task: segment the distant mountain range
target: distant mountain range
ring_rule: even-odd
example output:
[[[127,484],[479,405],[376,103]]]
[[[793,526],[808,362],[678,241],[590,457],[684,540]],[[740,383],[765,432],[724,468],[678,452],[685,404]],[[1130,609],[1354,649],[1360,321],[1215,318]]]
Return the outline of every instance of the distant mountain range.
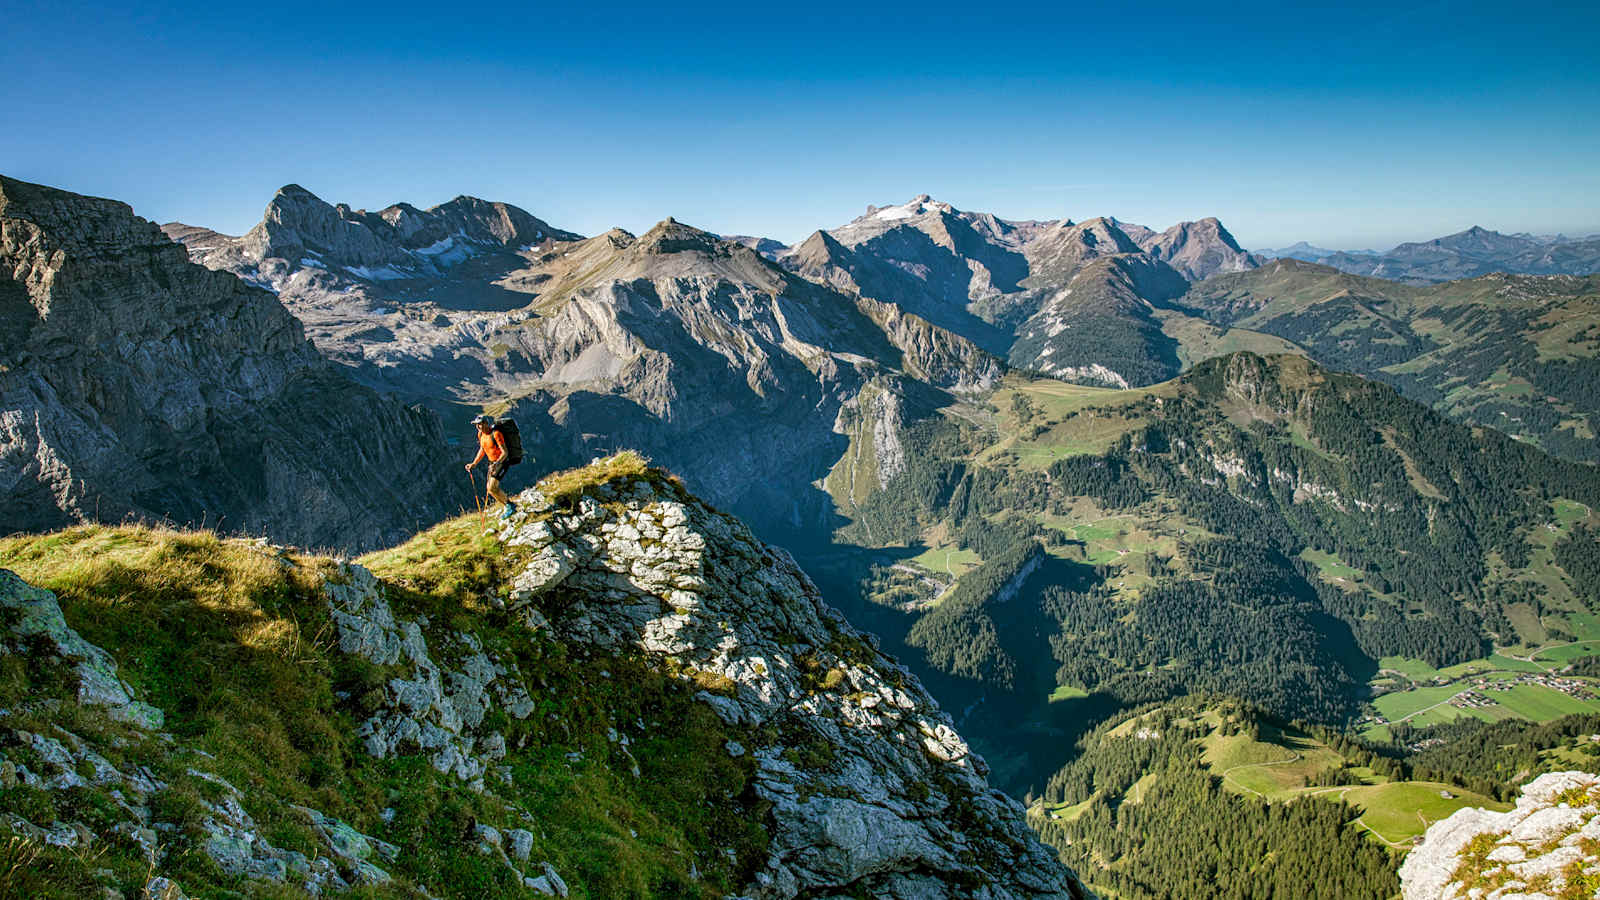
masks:
[[[1600,272],[1600,235],[1573,239],[1563,235],[1537,236],[1523,233],[1508,235],[1475,226],[1464,231],[1425,242],[1404,243],[1382,254],[1372,250],[1338,251],[1315,247],[1303,242],[1278,250],[1256,251],[1261,259],[1290,258],[1322,263],[1346,272],[1420,284],[1467,278],[1498,272],[1521,274],[1588,274]]]
[[[669,219],[639,237],[618,229],[585,240],[514,207],[463,197],[426,211],[401,203],[375,213],[333,205],[292,184],[271,199],[260,223],[240,238],[174,222],[165,228],[198,262],[274,291],[323,352],[369,386],[450,412],[457,403],[515,411],[552,465],[576,462],[618,446],[640,446],[672,469],[696,474],[695,485],[717,502],[760,521],[798,528],[826,520],[829,498],[812,486],[837,462],[844,435],[865,427],[891,437],[905,418],[944,404],[948,393],[987,389],[1006,360],[1095,383],[1124,384],[1172,376],[1182,365],[1162,334],[1149,300],[1177,297],[1192,279],[1256,265],[1215,218],[1180,224],[1162,232],[1107,220],[1016,222],[959,210],[924,195],[902,205],[880,208],[792,247],[749,236],[726,239]],[[885,448],[874,477],[887,480],[898,469],[893,452]],[[1111,359],[1096,349],[1096,332],[1127,348]]]
[[[1084,221],[1008,221],[987,213],[966,212],[921,194],[907,203],[883,208],[869,207],[866,214],[836,229],[818,232],[776,260],[805,277],[898,305],[965,336],[1011,363],[1075,381],[1120,386],[1168,377],[1180,371],[1177,354],[1154,349],[1161,328],[1152,305],[1182,294],[1188,283],[1217,273],[1248,270],[1258,264],[1214,217],[1180,224],[1161,232],[1100,217]]]
[[[1318,262],[1335,255],[1342,253],[1355,256],[1380,256],[1379,252],[1374,250],[1360,250],[1342,251],[1314,246],[1303,240],[1285,248],[1258,250],[1252,252],[1262,260],[1282,258],[1291,258],[1314,262]]]

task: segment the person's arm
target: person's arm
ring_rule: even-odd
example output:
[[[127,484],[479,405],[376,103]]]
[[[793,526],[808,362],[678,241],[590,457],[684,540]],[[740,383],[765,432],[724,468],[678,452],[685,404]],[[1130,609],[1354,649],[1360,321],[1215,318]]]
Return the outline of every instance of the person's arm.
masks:
[[[480,460],[482,460],[485,454],[484,450],[480,444],[478,453],[471,462],[465,465],[465,468],[470,469],[474,467]]]
[[[503,460],[508,452],[506,440],[503,433],[499,431],[493,431],[494,439],[501,452],[501,457]]]

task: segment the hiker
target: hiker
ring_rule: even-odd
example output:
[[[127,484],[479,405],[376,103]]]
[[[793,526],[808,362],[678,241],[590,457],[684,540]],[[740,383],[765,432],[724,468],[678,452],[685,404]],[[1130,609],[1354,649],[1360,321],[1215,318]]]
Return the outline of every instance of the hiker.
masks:
[[[500,519],[509,518],[516,510],[516,506],[500,486],[500,481],[511,466],[521,462],[522,457],[520,437],[516,424],[510,418],[497,422],[492,416],[481,414],[472,420],[478,431],[479,452],[473,460],[464,466],[469,473],[479,461],[486,457],[490,460],[487,481],[487,492],[489,496],[505,504]]]

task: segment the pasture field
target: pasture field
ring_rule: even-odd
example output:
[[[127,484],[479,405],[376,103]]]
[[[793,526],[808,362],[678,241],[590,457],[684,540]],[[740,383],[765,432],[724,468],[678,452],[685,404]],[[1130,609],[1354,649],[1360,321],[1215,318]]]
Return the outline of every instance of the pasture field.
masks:
[[[1498,803],[1484,796],[1465,791],[1458,787],[1430,782],[1392,782],[1384,784],[1355,787],[1341,793],[1343,800],[1362,809],[1361,824],[1388,843],[1403,844],[1422,834],[1429,825],[1444,818],[1465,807],[1482,807],[1500,811],[1508,810],[1511,805]]]
[[[1079,687],[1071,685],[1058,685],[1050,694],[1048,698],[1049,702],[1056,702],[1066,700],[1082,698],[1089,696],[1089,692]]]
[[[988,401],[1000,412],[998,418],[999,439],[976,458],[979,464],[992,464],[1004,457],[1027,469],[1041,470],[1060,459],[1076,455],[1102,453],[1124,434],[1142,424],[1142,419],[1122,415],[1118,410],[1153,394],[1170,394],[1174,389],[1170,383],[1134,389],[1122,389],[1082,386],[1048,379],[1032,379],[1016,375],[1010,376]]]
[[[1177,353],[1181,367],[1186,370],[1205,360],[1243,350],[1264,356],[1282,353],[1304,353],[1301,349],[1291,341],[1268,334],[1243,328],[1221,328],[1202,319],[1172,310],[1158,310],[1155,315],[1164,333],[1178,342]]]
[[[1392,722],[1399,721],[1418,714],[1429,708],[1445,702],[1465,688],[1452,684],[1451,685],[1418,687],[1410,690],[1387,694],[1374,700],[1373,704],[1384,717]]]
[[[1364,572],[1348,565],[1336,554],[1307,548],[1301,552],[1300,558],[1316,566],[1324,580],[1353,587],[1355,583],[1364,577]]]
[[[1505,690],[1480,690],[1473,681],[1455,681],[1443,686],[1428,685],[1385,695],[1373,701],[1373,705],[1390,723],[1405,721],[1414,726],[1440,724],[1466,716],[1492,722],[1514,717],[1542,723],[1568,714],[1600,712],[1600,699],[1586,700],[1545,685],[1524,683],[1514,685]],[[1450,705],[1448,701],[1457,694],[1469,690],[1476,691],[1490,701],[1486,706],[1463,708]],[[1368,739],[1387,739],[1390,733],[1386,725],[1375,725],[1361,732]],[[1484,676],[1491,682],[1504,682],[1518,677],[1516,672],[1494,671]],[[1600,698],[1600,681],[1587,679],[1596,695]],[[1514,660],[1525,668],[1537,665],[1523,660]],[[1469,663],[1455,669],[1475,665]]]
[[[1346,769],[1348,778],[1355,783],[1330,787],[1315,787],[1309,784],[1318,773],[1348,765],[1336,750],[1308,736],[1264,727],[1259,741],[1244,733],[1224,737],[1217,731],[1201,741],[1206,749],[1202,760],[1230,791],[1279,803],[1313,795],[1346,802],[1362,811],[1356,824],[1387,845],[1400,850],[1433,823],[1466,806],[1478,806],[1505,811],[1509,806],[1454,786],[1429,782],[1392,782],[1363,766]]]
[[[1303,789],[1318,772],[1341,766],[1345,760],[1339,753],[1306,735],[1291,733],[1263,727],[1262,740],[1258,741],[1245,734],[1223,736],[1215,732],[1202,742],[1206,749],[1201,761],[1223,779],[1229,789],[1274,800],[1285,799]]]
[[[1600,655],[1600,640],[1593,639],[1579,641],[1542,650],[1533,656],[1534,662],[1549,663],[1558,667],[1577,658],[1593,655]]]
[[[960,576],[981,564],[981,558],[975,551],[948,545],[930,547],[907,561],[937,573]]]

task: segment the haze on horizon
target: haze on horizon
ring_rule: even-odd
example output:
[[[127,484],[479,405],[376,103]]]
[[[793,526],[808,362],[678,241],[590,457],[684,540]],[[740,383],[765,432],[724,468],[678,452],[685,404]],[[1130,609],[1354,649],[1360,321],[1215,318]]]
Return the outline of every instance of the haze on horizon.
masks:
[[[1337,249],[1382,249],[1479,225],[1503,232],[1600,233],[1600,76],[1592,54],[1600,19],[1592,5],[1437,3],[1402,9],[1375,3],[1344,8],[1157,4],[1132,15],[1112,8],[804,5],[784,8],[721,4],[460,10],[435,4],[277,5],[271,13],[233,2],[142,7],[16,2],[8,11],[7,68],[18,84],[0,116],[0,170],[15,177],[130,202],[143,217],[244,232],[279,186],[298,182],[328,200],[373,209],[404,200],[426,208],[461,193],[514,203],[557,226],[593,235],[617,224],[636,232],[667,216],[718,232],[766,235],[788,242],[920,193],[1011,219],[1112,216],[1156,227],[1215,214],[1246,248],[1278,248],[1300,240]]]

